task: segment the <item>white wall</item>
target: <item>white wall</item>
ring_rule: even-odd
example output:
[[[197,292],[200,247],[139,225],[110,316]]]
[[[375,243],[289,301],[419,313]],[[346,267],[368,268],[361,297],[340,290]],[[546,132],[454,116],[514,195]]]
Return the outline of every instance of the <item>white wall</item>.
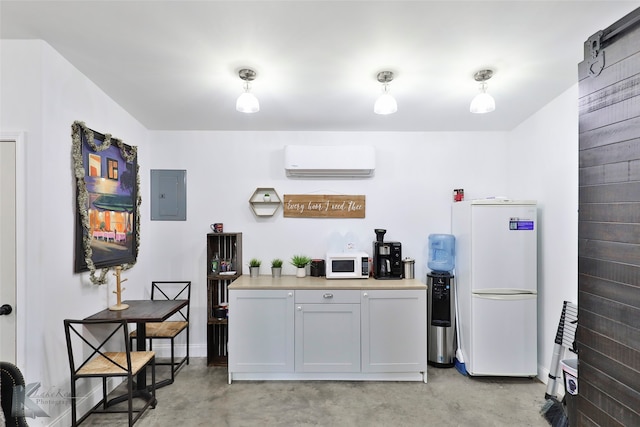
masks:
[[[450,209],[453,188],[465,188],[467,197],[479,197],[505,193],[507,178],[506,158],[507,148],[507,133],[394,133],[328,132],[152,132],[151,169],[187,169],[187,222],[151,221],[149,234],[153,240],[151,259],[154,265],[151,276],[155,280],[193,280],[195,303],[192,307],[193,335],[194,355],[205,355],[206,331],[206,236],[213,222],[223,222],[225,232],[243,232],[244,271],[248,274],[247,261],[255,256],[263,261],[262,274],[269,274],[269,261],[277,257],[285,260],[283,274],[295,274],[288,261],[293,254],[300,253],[321,258],[349,233],[353,234],[361,249],[370,253],[375,228],[387,229],[386,240],[402,242],[403,256],[416,259],[416,277],[426,282],[427,239],[430,233],[450,233]],[[329,145],[334,144],[367,144],[375,147],[377,156],[376,177],[360,180],[298,180],[285,178],[283,148],[287,144]],[[274,187],[281,198],[286,194],[361,194],[366,196],[366,217],[362,219],[318,219],[284,218],[280,208],[273,217],[255,217],[248,202],[256,187]]]
[[[83,318],[114,303],[113,286],[96,286],[91,284],[87,274],[73,274],[75,213],[74,208],[75,186],[71,164],[71,123],[79,119],[95,130],[111,133],[125,142],[139,147],[140,163],[144,171],[148,170],[147,131],[135,120],[47,44],[40,41],[1,41],[1,113],[0,132],[25,131],[26,164],[21,166],[27,176],[26,207],[26,263],[24,300],[18,308],[27,324],[19,326],[27,335],[19,337],[17,360],[27,382],[41,382],[39,393],[62,391],[69,392],[69,373],[63,329],[63,318]],[[137,267],[126,274],[129,280],[125,298],[142,298],[144,292],[133,284],[147,287],[146,263],[149,258],[142,256]],[[47,425],[68,408],[68,403],[58,403],[42,407],[52,417],[30,420],[30,425]],[[145,238],[140,252],[148,254],[151,241]],[[142,228],[147,229],[148,215],[143,215]],[[148,185],[142,189],[142,197],[148,199]]]
[[[577,302],[578,174],[578,112],[577,108],[578,88],[576,84],[512,131],[509,136],[509,156],[511,163],[509,174],[509,188],[511,193],[519,192],[539,201],[539,226],[538,273],[539,295],[538,350],[539,378],[546,380],[550,367],[552,353],[563,301]]]
[[[206,355],[205,236],[212,222],[224,222],[225,231],[243,231],[244,259],[261,258],[267,268],[271,257],[287,259],[296,252],[318,257],[351,231],[362,249],[369,251],[375,228],[387,228],[386,238],[403,242],[403,255],[416,258],[416,277],[425,281],[428,234],[450,231],[450,207],[453,188],[464,188],[467,199],[496,195],[537,199],[540,204],[540,280],[541,288],[539,354],[541,369],[547,368],[562,299],[575,299],[577,250],[577,89],[572,88],[512,132],[482,133],[246,132],[149,132],[43,41],[1,41],[0,132],[26,131],[27,209],[26,278],[25,327],[17,358],[28,382],[38,382],[50,389],[68,390],[67,363],[62,324],[63,318],[81,318],[113,304],[113,282],[100,288],[90,284],[87,274],[73,274],[74,184],[71,169],[71,123],[79,119],[97,131],[110,133],[138,147],[142,190],[142,243],[137,266],[127,273],[125,298],[146,298],[151,280],[188,279],[194,281],[192,342],[194,356]],[[286,179],[283,169],[283,146],[289,144],[365,144],[375,146],[378,158],[375,178],[365,180],[311,181]],[[365,219],[306,219],[284,218],[280,209],[273,218],[255,218],[247,202],[256,187],[275,187],[279,194],[365,194],[368,212]],[[150,221],[149,169],[187,169],[187,222]],[[34,420],[31,425],[45,425],[69,407],[49,407],[52,418]],[[285,274],[293,273],[292,266],[285,264]]]

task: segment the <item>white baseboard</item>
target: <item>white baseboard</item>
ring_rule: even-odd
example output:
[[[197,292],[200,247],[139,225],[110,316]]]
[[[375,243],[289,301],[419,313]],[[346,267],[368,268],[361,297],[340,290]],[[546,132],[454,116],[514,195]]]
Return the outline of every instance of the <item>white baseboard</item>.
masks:
[[[102,380],[95,379],[93,381],[99,383],[91,389],[91,391],[84,396],[77,398],[77,404],[76,406],[78,419],[88,412],[92,408],[102,399]],[[71,417],[71,403],[69,403],[69,407],[58,416],[47,424],[42,424],[51,427],[67,427],[72,424]],[[115,389],[123,381],[116,378],[110,378],[107,382],[107,392],[109,393]]]
[[[162,343],[154,342],[153,349],[157,357],[162,358],[166,358],[170,357],[171,353],[171,347],[168,341],[166,343]],[[207,356],[207,349],[206,344],[199,345],[195,345],[191,344],[189,350],[190,348],[190,357],[195,357],[195,358]],[[175,344],[175,354],[178,358],[186,354],[186,344]]]

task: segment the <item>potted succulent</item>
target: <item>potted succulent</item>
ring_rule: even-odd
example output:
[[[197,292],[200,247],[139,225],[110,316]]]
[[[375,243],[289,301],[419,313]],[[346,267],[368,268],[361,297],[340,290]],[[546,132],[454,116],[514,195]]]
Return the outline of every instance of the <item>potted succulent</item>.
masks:
[[[281,275],[283,260],[279,259],[280,258],[276,258],[271,261],[272,278],[273,277],[280,277]]]
[[[269,194],[268,192],[264,194],[263,197],[264,202],[270,202],[271,200],[270,192]]]
[[[306,266],[311,262],[311,258],[301,255],[294,255],[291,259],[291,264],[297,268],[296,275],[298,277],[306,277]]]
[[[256,258],[252,258],[249,262],[250,273],[250,277],[257,277],[259,274],[259,269],[261,264],[260,260]]]

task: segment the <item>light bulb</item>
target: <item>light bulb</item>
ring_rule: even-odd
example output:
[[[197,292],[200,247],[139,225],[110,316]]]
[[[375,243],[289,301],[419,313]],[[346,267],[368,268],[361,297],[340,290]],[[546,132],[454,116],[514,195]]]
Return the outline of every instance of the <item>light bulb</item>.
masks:
[[[245,84],[245,92],[240,95],[237,100],[236,105],[236,110],[240,112],[247,113],[253,113],[258,112],[260,108],[258,99],[250,91],[250,87],[248,81]]]
[[[393,97],[388,91],[388,85],[384,83],[384,91],[376,101],[374,105],[374,113],[384,115],[395,113],[397,110],[397,102]]]
[[[475,96],[471,102],[470,107],[470,112],[472,113],[481,114],[491,112],[495,110],[495,101],[493,97],[486,92],[487,84],[483,82],[481,84],[481,92]]]
[[[260,108],[258,99],[250,92],[251,86],[250,82],[255,79],[256,75],[255,71],[248,69],[243,69],[239,71],[239,76],[244,82],[243,86],[244,92],[238,98],[236,102],[236,110],[243,113],[253,113],[258,112]]]

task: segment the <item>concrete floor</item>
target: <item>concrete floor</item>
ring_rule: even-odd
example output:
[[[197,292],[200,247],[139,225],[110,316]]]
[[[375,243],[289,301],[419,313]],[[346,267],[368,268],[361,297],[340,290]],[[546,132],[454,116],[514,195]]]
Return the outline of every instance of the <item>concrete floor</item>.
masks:
[[[544,403],[545,385],[536,379],[492,378],[464,377],[454,369],[428,368],[428,384],[413,382],[373,382],[303,381],[299,382],[269,381],[236,382],[227,385],[227,367],[206,367],[206,359],[193,359],[179,372],[173,384],[157,390],[157,407],[146,412],[136,425],[141,427],[186,426],[449,426],[549,426],[539,412]],[[107,426],[126,425],[126,414],[93,414],[84,422],[82,426]],[[158,375],[164,375],[162,368],[158,368]]]

